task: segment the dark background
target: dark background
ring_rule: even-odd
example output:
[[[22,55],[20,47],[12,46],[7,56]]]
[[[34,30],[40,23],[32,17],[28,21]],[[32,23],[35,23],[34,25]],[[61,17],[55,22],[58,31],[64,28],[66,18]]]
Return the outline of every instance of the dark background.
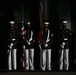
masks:
[[[7,69],[6,64],[7,66],[7,53],[8,37],[10,28],[9,21],[11,20],[15,20],[15,26],[18,31],[18,24],[21,23],[21,4],[23,1],[24,9],[25,17],[24,15],[25,21],[28,20],[26,21],[30,20],[32,23],[31,27],[35,33],[34,34],[36,42],[35,43],[35,69],[38,70],[39,70],[39,57],[40,59],[39,55],[40,57],[39,51],[37,39],[38,35],[38,32],[40,28],[39,13],[39,0],[22,0],[20,1],[16,0],[8,1],[0,0],[0,69]],[[69,21],[69,17],[66,19],[67,15],[66,16],[67,12],[71,11],[70,12],[70,18],[71,24],[71,28],[70,28],[73,34],[72,36],[72,40],[70,46],[70,66],[71,70],[75,70],[76,58],[76,47],[75,49],[76,37],[75,32],[76,32],[75,28],[76,22],[76,11],[75,6],[76,8],[76,2],[73,0],[66,0],[68,1],[65,7],[65,0],[49,0],[49,5],[50,3],[49,7],[50,17],[50,28],[52,28],[54,32],[54,33],[56,36],[58,32],[60,27],[60,18],[64,18],[67,20],[68,19]],[[54,70],[56,66],[57,69],[58,65],[58,54],[57,45],[56,43],[52,46],[54,46],[53,49],[52,58],[53,56],[52,62],[52,64],[54,67],[53,66]],[[63,10],[60,10],[58,10],[58,5],[59,7],[59,9],[61,9],[63,7]],[[59,3],[60,4],[61,2],[62,6],[60,8]],[[55,38],[55,43],[57,40],[55,36]],[[68,4],[70,4],[70,7],[68,7]],[[25,14],[29,13],[28,16]],[[20,63],[18,63],[18,65],[19,67]],[[68,9],[64,10],[66,8],[67,6],[67,8]],[[66,10],[69,9],[71,10]],[[19,62],[19,60],[17,61]],[[64,16],[66,17],[63,17]]]

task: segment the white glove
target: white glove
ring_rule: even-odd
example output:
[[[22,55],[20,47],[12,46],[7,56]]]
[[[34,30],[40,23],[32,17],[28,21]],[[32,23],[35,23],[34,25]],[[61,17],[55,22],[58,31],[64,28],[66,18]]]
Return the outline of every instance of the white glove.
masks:
[[[22,47],[25,49],[25,46]]]
[[[45,44],[45,47],[49,46],[47,45],[49,44]]]
[[[65,45],[65,42],[61,43],[64,45]]]
[[[32,43],[28,42],[28,46],[29,45]]]
[[[62,49],[63,47],[64,49],[64,45],[60,45]]]
[[[64,45],[62,45],[62,48],[64,48]]]
[[[15,44],[11,43],[11,47],[12,46]]]
[[[10,49],[12,49],[12,46],[10,46]]]

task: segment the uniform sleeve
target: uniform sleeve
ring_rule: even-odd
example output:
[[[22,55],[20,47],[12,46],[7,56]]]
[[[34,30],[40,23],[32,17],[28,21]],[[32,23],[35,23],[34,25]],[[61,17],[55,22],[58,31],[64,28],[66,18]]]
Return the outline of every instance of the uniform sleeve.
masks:
[[[52,31],[51,32],[50,37],[50,41],[46,44],[52,44],[54,40],[54,35]]]
[[[67,44],[71,42],[72,37],[72,33],[69,29],[68,32],[69,36],[68,34],[68,40],[64,40],[65,44]]]
[[[33,34],[33,31],[31,31],[32,33],[32,40],[30,42],[32,45],[35,41],[34,36]]]

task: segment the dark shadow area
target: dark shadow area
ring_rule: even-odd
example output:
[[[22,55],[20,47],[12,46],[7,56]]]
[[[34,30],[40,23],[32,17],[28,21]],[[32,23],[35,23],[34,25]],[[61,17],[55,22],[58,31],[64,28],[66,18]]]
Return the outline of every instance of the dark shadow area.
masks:
[[[1,72],[3,70],[7,70],[8,66],[7,68],[7,64],[8,60],[7,62],[8,54],[7,55],[8,44],[9,32],[10,28],[9,21],[11,20],[15,20],[15,16],[14,15],[16,11],[13,11],[13,9],[15,9],[20,10],[21,6],[21,2],[23,1],[17,1],[18,0],[11,2],[10,0],[9,4],[6,0],[6,2],[2,2],[1,0],[0,5],[0,68]],[[35,38],[34,49],[35,49],[34,51],[35,53],[34,58],[34,62],[35,70],[37,71],[41,71],[40,68],[40,51],[38,45],[38,35],[40,28],[39,12],[39,0],[25,0],[24,2],[24,6],[25,10],[23,11],[26,11],[26,9],[30,9],[30,16],[31,28],[34,32],[34,40]],[[49,4],[50,20],[50,27],[53,31],[54,33],[54,41],[52,45],[52,71],[58,71],[59,64],[58,60],[59,62],[58,47],[58,33],[60,29],[60,18],[61,20],[59,12],[57,12],[57,8],[60,2],[60,0],[50,0],[49,2],[50,6]],[[74,2],[69,0],[69,1],[71,5],[71,9],[74,11],[71,11],[71,22],[72,26],[71,24],[72,35],[72,39],[70,43],[70,50],[69,54],[70,58],[70,71],[76,71],[76,66],[74,65],[76,65],[75,61],[76,57],[76,51],[75,46],[76,42],[75,41],[76,37],[75,34],[76,34],[74,30],[75,30],[74,28],[76,24],[76,8],[75,10],[76,4],[73,5]],[[22,39],[21,35],[18,35],[19,38],[17,46],[18,52],[17,50],[18,55],[17,53],[17,57],[18,63],[17,61],[18,70],[24,71],[21,64],[22,47],[21,41]],[[19,32],[21,27],[16,28],[19,30],[16,32]],[[18,23],[20,25],[18,25],[15,27],[22,25],[20,24],[19,23],[20,23],[18,20]],[[19,13],[21,14],[21,10]]]

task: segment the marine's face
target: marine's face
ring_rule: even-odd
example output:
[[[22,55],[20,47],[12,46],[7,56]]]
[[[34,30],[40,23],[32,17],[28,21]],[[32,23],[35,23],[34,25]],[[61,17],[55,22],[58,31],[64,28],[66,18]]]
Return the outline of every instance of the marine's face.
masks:
[[[28,25],[28,29],[30,29],[30,25]]]
[[[60,28],[62,29],[62,27],[63,29],[62,24]]]
[[[45,29],[46,30],[48,30],[47,26]]]

